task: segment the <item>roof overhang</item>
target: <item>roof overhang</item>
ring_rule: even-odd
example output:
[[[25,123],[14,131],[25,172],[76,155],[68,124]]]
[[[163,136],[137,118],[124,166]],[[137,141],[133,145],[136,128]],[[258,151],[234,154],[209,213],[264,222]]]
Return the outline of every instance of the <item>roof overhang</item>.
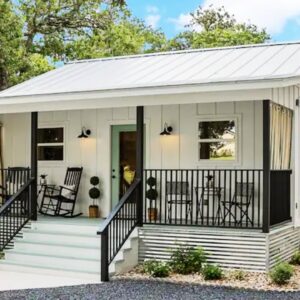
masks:
[[[226,81],[214,83],[202,83],[154,86],[129,88],[124,88],[95,91],[88,91],[61,93],[28,95],[0,97],[0,111],[3,113],[62,110],[72,110],[88,108],[90,109],[97,108],[122,107],[128,106],[172,104],[197,103],[210,102],[214,101],[218,102],[235,101],[258,100],[266,99],[271,97],[270,89],[298,85],[300,81],[300,77],[290,77],[286,78],[262,79],[247,81]],[[183,93],[192,97],[182,97]],[[235,98],[232,94],[239,95],[239,98]],[[241,95],[240,91],[243,91],[243,98]]]

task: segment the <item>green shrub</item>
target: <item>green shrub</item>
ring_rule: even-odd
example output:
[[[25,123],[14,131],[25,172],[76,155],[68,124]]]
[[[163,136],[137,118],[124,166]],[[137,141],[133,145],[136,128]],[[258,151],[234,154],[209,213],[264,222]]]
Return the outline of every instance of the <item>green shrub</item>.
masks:
[[[5,254],[2,252],[0,252],[0,259],[4,259]]]
[[[236,270],[231,273],[231,277],[236,280],[243,281],[241,280],[245,280],[246,274],[243,270]]]
[[[288,282],[292,276],[294,271],[292,266],[285,262],[282,262],[277,265],[270,271],[269,275],[271,279],[272,282],[276,284],[281,285],[288,283]]]
[[[153,260],[148,260],[150,261],[145,261],[143,265],[143,271],[153,277],[168,277],[170,272],[170,269],[167,263],[159,261]]]
[[[223,275],[223,271],[222,270],[218,265],[207,264],[203,266],[202,273],[202,274],[205,280],[215,280],[222,279]]]
[[[188,274],[200,272],[202,268],[203,263],[207,262],[206,261],[206,255],[203,249],[200,247],[195,248],[191,247],[179,247],[178,249],[174,250],[171,256],[170,266],[175,273],[184,274]]]
[[[300,252],[299,250],[295,252],[292,257],[290,263],[296,265],[300,265]]]

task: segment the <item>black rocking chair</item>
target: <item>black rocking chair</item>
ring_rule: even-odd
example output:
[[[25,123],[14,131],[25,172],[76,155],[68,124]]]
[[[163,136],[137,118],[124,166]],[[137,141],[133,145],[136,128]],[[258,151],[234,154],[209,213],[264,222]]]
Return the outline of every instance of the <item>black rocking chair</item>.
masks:
[[[77,198],[83,168],[82,167],[78,168],[67,168],[64,184],[58,187],[51,185],[45,186],[44,192],[39,211],[41,214],[51,216],[59,216],[73,218],[82,215],[82,213],[74,214],[74,210]]]
[[[236,224],[242,226],[243,218],[247,223],[249,222],[253,227],[253,221],[250,217],[248,212],[250,205],[254,199],[254,183],[244,183],[236,182],[235,192],[231,201],[222,201],[225,209],[224,224],[227,216],[231,216]],[[239,210],[239,215],[238,213]]]

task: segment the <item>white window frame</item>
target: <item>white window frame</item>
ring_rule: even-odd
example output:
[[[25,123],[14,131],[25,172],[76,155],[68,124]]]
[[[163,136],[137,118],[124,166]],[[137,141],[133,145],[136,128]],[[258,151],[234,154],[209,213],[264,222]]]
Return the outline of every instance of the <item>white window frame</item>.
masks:
[[[201,168],[203,165],[214,166],[237,166],[241,164],[241,135],[240,137],[241,129],[241,115],[234,115],[230,114],[228,115],[209,115],[197,117],[196,125],[197,139],[197,160],[198,164],[201,164]],[[208,142],[229,141],[233,141],[229,139],[200,139],[199,134],[199,122],[217,122],[219,121],[234,121],[235,123],[236,134],[234,139],[235,143],[235,159],[231,160],[220,160],[200,159],[200,151],[199,147],[201,142]]]
[[[66,160],[66,124],[64,123],[42,123],[44,124],[39,124],[38,129],[55,128],[63,128],[63,142],[61,143],[38,143],[37,146],[63,146],[63,160],[38,160],[38,163],[43,166],[54,166],[58,165],[65,164]]]

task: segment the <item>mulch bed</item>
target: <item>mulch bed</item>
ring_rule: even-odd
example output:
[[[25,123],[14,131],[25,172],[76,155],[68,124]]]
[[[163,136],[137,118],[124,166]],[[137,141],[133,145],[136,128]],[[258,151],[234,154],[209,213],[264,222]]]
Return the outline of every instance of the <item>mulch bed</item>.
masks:
[[[252,272],[245,272],[245,278],[242,280],[238,280],[233,278],[234,270],[224,270],[224,278],[220,280],[214,280],[208,281],[204,280],[202,274],[183,275],[171,273],[169,277],[165,278],[153,278],[146,274],[142,272],[142,267],[138,266],[133,270],[127,273],[121,275],[117,275],[114,277],[119,279],[142,280],[150,280],[166,282],[179,283],[191,283],[204,285],[209,286],[220,286],[238,288],[248,289],[278,291],[300,291],[300,266],[294,266],[294,274],[288,284],[280,286],[273,284],[266,273]]]

